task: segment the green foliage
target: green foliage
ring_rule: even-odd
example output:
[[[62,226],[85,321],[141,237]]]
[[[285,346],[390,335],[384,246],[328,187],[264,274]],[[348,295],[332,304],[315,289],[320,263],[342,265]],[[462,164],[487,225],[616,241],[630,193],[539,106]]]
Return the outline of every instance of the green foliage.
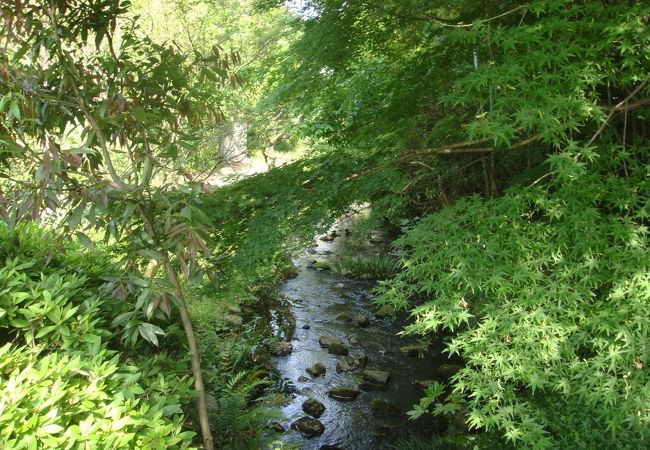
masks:
[[[324,231],[335,219],[347,211],[350,203],[387,198],[386,204],[401,205],[399,197],[393,196],[405,183],[404,177],[393,165],[379,170],[367,171],[379,155],[362,155],[354,151],[339,151],[335,156],[332,149],[323,154],[300,160],[216,190],[208,195],[196,195],[196,206],[202,209],[216,227],[212,238],[216,247],[215,252],[221,258],[217,264],[224,275],[223,284],[238,279],[243,286],[252,286],[265,280],[277,281],[277,274],[286,264],[286,254],[292,250],[299,248],[312,240],[315,230]],[[378,208],[378,214],[389,215],[388,208]]]
[[[203,366],[206,371],[206,387],[210,395],[210,418],[215,434],[215,441],[218,448],[231,449],[264,448],[275,434],[265,426],[270,420],[279,418],[280,414],[270,403],[273,393],[265,391],[269,384],[267,361],[259,357],[268,353],[263,343],[268,339],[269,327],[263,325],[259,317],[249,318],[249,312],[240,312],[247,317],[241,326],[235,327],[224,320],[227,310],[246,300],[242,296],[254,294],[243,292],[240,285],[233,283],[228,287],[224,286],[217,293],[212,286],[195,287],[188,297],[188,308],[192,312]]]
[[[173,38],[174,45],[186,52],[209,52],[215,45],[222,54],[236,54],[237,58],[230,62],[234,69],[228,85],[224,86],[220,112],[224,120],[214,128],[205,130],[201,139],[196,142],[194,151],[181,155],[182,164],[194,174],[207,174],[220,164],[235,161],[256,150],[261,150],[263,155],[271,145],[275,151],[287,151],[295,148],[296,140],[291,130],[291,124],[278,119],[285,114],[279,110],[271,111],[255,105],[264,91],[266,74],[277,70],[275,62],[296,34],[292,22],[296,21],[279,1],[261,6],[257,0],[176,0],[172,2],[162,2],[158,0],[136,0],[130,14],[139,16],[143,32],[156,43],[165,45]],[[235,124],[246,127],[246,142],[239,148],[228,148],[226,142]]]
[[[504,442],[498,440],[496,436],[485,434],[478,434],[476,435],[446,436],[441,436],[430,439],[424,439],[413,437],[400,441],[390,448],[394,450],[474,450],[497,448],[506,450],[513,447]]]
[[[336,260],[333,265],[334,270],[344,275],[362,279],[369,279],[382,280],[390,277],[396,273],[396,266],[391,257],[384,255],[375,255],[373,256],[345,256]]]
[[[449,381],[454,392],[433,405],[434,414],[465,407],[471,428],[496,429],[519,446],[542,448],[598,448],[623,445],[627,448],[639,448],[648,443],[650,387],[647,376],[650,303],[648,212],[649,192],[648,145],[622,151],[612,146],[591,163],[578,163],[571,153],[563,153],[551,159],[559,178],[547,188],[512,188],[502,197],[487,201],[475,196],[459,200],[451,207],[424,217],[397,241],[403,272],[382,287],[382,300],[411,310],[416,319],[405,331],[418,334],[447,330],[454,333],[447,351],[460,354],[468,365]]]
[[[402,273],[385,286],[380,301],[412,310],[417,320],[406,332],[427,334],[443,330],[452,334],[448,351],[460,353],[468,365],[450,380],[451,390],[428,391],[414,414],[466,413],[470,426],[497,432],[520,447],[576,447],[647,446],[648,411],[647,354],[648,281],[647,82],[650,69],[648,7],[643,1],[508,0],[466,1],[390,0],[379,2],[316,0],[303,2],[312,15],[293,18],[279,1],[218,2],[224,8],[212,15],[212,0],[181,0],[147,11],[150,1],[137,1],[141,11],[157,20],[148,37],[126,12],[130,2],[121,0],[3,2],[0,66],[0,213],[11,227],[24,218],[57,219],[89,252],[79,252],[58,236],[23,228],[1,240],[0,343],[12,342],[0,369],[0,383],[14,379],[25,407],[8,421],[24,428],[0,427],[8,446],[37,447],[90,432],[99,448],[125,442],[145,448],[188,445],[189,436],[180,432],[179,406],[188,396],[188,380],[171,374],[187,367],[144,346],[139,337],[163,347],[177,329],[162,322],[183,299],[173,270],[225,302],[250,300],[279,280],[288,252],[305,244],[354,202],[372,201],[374,220],[405,224],[408,233],[399,241]],[[212,370],[209,388],[215,395],[219,440],[232,447],[253,445],[266,415],[255,403],[260,382],[249,360],[256,335],[231,328],[207,313],[197,332],[203,342],[200,352]],[[249,144],[256,148],[292,148],[302,137],[335,145],[316,145],[310,157],[212,192],[198,183],[176,189],[177,180],[211,161],[222,133],[239,119],[250,124]],[[44,385],[65,390],[59,412],[31,414]],[[387,260],[342,260],[340,269],[386,276]],[[552,180],[550,187],[513,188],[497,198],[515,174],[524,187],[546,171],[540,163],[555,149],[548,161],[551,172],[535,182]],[[118,265],[106,263],[94,240],[96,229],[115,242]],[[161,261],[173,276],[143,276],[148,261]],[[97,389],[93,405],[78,404],[78,394],[87,384]],[[86,430],[94,410],[116,419]],[[201,299],[192,315],[214,311]],[[109,428],[126,416],[132,417],[115,433]],[[119,402],[120,413],[112,416],[107,401]],[[458,197],[480,191],[489,199],[471,196],[454,203]],[[119,339],[131,347],[115,353]],[[217,290],[202,284],[207,273]],[[193,360],[194,375],[201,380],[199,364]],[[246,77],[249,90],[237,91]]]
[[[320,14],[304,22],[301,35],[288,49],[283,72],[276,79],[274,98],[300,117],[300,127],[309,136],[360,147],[388,146],[400,150],[440,145],[458,140],[483,138],[502,149],[528,136],[539,134],[543,141],[556,145],[586,124],[602,120],[603,112],[597,105],[616,103],[624,97],[623,93],[644,79],[650,68],[648,49],[647,5],[642,1],[582,2],[571,0],[538,0],[525,4],[515,1],[465,1],[389,0],[381,3],[311,0],[311,4]]]
[[[216,386],[214,390],[217,401],[218,413],[215,418],[215,430],[217,430],[217,438],[224,449],[247,449],[254,445],[263,447],[268,444],[272,434],[265,426],[271,419],[279,417],[278,411],[272,409],[265,398],[254,401],[254,392],[270,383],[265,377],[263,371],[254,371],[246,370],[233,374],[222,384]]]
[[[183,407],[191,396],[191,379],[176,373],[187,370],[187,363],[173,361],[163,353],[151,353],[141,344],[131,351],[118,347],[112,339],[117,331],[110,324],[114,307],[96,279],[88,279],[99,271],[110,273],[112,263],[104,256],[87,254],[63,241],[60,236],[30,227],[20,227],[10,232],[4,226],[0,230],[0,258],[6,262],[0,270],[0,402],[3,406],[0,415],[0,444],[5,448],[72,448],[88,446],[96,448],[188,448],[195,433],[183,430]]]

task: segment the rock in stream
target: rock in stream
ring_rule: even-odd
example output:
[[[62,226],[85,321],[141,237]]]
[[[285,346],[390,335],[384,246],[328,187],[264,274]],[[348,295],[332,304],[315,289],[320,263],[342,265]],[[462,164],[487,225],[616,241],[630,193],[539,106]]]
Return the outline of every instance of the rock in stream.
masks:
[[[323,348],[328,348],[330,345],[335,344],[342,344],[342,342],[339,338],[331,336],[321,336],[319,339],[319,345]]]
[[[326,372],[326,368],[324,364],[320,362],[319,362],[306,369],[307,373],[313,377],[315,378],[318,377],[324,376]]]
[[[291,424],[291,428],[297,431],[302,435],[309,438],[320,435],[325,431],[324,425],[318,420],[311,417],[306,416],[299,419]]]
[[[303,411],[313,417],[318,418],[324,413],[325,409],[324,404],[314,398],[310,398],[302,403],[302,407]]]
[[[350,401],[355,400],[358,395],[360,391],[357,388],[349,386],[339,386],[331,388],[328,392],[328,395],[333,398],[339,400]]]

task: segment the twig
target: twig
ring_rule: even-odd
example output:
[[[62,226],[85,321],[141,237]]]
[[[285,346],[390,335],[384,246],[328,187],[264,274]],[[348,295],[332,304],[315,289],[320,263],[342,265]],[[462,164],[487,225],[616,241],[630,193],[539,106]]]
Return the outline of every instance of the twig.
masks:
[[[650,77],[646,77],[646,79],[623,100],[613,107],[609,109],[610,113],[607,117],[603,123],[596,132],[591,138],[585,146],[585,147],[589,147],[596,139],[605,129],[616,112],[623,110],[630,110],[624,106],[628,103],[628,101],[643,89],[650,79]],[[634,107],[638,107],[642,105],[650,102],[650,98],[646,98],[635,103],[639,103]],[[577,158],[580,153],[576,156],[576,160]]]
[[[414,20],[431,21],[443,27],[460,28],[469,28],[480,22],[489,22],[505,16],[522,9],[527,9],[529,5],[521,5],[515,8],[498,15],[489,18],[483,19],[480,18],[468,24],[460,23],[448,23],[446,19],[434,16],[424,16],[420,17],[416,16],[406,16],[398,13],[387,11],[384,7],[379,7],[380,10],[389,15],[403,19],[410,20]]]
[[[496,147],[470,147],[472,145],[477,143],[489,141],[490,137],[485,139],[464,142],[436,148],[424,150],[410,154],[407,154],[399,160],[403,161],[409,161],[414,157],[418,157],[430,154],[457,154],[490,153],[496,151]],[[542,134],[535,134],[510,146],[510,149],[514,149],[522,147],[540,139]],[[471,148],[461,148],[463,147],[469,147]]]

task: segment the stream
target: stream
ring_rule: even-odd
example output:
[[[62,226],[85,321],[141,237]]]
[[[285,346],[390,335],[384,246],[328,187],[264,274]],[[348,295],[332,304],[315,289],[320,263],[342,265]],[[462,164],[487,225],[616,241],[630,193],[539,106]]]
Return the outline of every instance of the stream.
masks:
[[[296,324],[292,340],[292,352],[285,356],[274,357],[274,362],[281,377],[288,383],[293,384],[293,401],[282,409],[287,420],[282,424],[287,431],[285,439],[297,443],[300,450],[331,449],[359,450],[388,448],[399,437],[431,434],[434,420],[429,416],[410,422],[406,414],[423,394],[413,383],[417,380],[431,379],[438,362],[428,354],[406,356],[400,352],[400,347],[416,343],[412,337],[404,338],[397,335],[403,323],[377,317],[371,298],[374,282],[352,279],[327,270],[316,270],[311,267],[314,261],[332,261],[345,245],[345,222],[339,222],[335,228],[338,235],[333,241],[316,240],[317,244],[304,254],[293,259],[299,274],[285,283],[281,288],[282,295],[290,304]],[[353,365],[352,359],[360,355],[367,355],[365,370],[376,370],[390,374],[384,391],[379,384],[370,390],[364,384],[364,366],[352,371],[338,372],[336,366],[347,358],[331,354],[318,343],[322,335],[338,338],[349,351],[347,362]],[[324,433],[310,437],[291,429],[291,424],[300,418],[307,416],[302,407],[303,401],[314,398],[326,408],[318,419],[324,426]],[[347,386],[359,389],[357,399],[344,401],[330,397],[327,391],[336,386]],[[326,370],[323,376],[310,376],[305,369],[322,362]],[[362,252],[378,254],[383,250],[379,237]],[[359,326],[355,320],[360,316],[365,316],[370,320],[366,326]]]

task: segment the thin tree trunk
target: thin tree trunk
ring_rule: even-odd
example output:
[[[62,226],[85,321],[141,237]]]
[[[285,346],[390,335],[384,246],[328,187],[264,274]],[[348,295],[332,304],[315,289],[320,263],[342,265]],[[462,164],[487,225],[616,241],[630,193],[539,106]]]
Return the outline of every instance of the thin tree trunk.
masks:
[[[191,361],[191,366],[194,379],[194,387],[197,394],[199,422],[205,450],[214,450],[214,443],[209,424],[207,401],[205,389],[203,381],[200,357],[196,339],[183,292],[176,273],[171,264],[168,253],[161,246],[160,251],[162,258],[162,262],[168,279],[171,283],[175,291],[178,302],[178,306],[181,317],[182,324],[187,338]],[[153,220],[150,218],[142,204],[138,204],[146,227],[156,241],[158,241],[153,224]],[[155,266],[151,267],[152,273],[155,269]]]
[[[490,172],[491,190],[492,188],[491,195],[493,197],[495,197],[499,195],[499,191],[496,179],[496,173],[495,158],[496,158],[494,153],[493,152],[490,156]]]
[[[199,419],[204,445],[206,450],[214,450],[214,445],[209,424],[206,394],[202,376],[201,362],[196,339],[184,296],[176,274],[167,255],[163,253],[163,262],[166,272],[168,278],[174,287],[179,304],[178,306],[183,326],[187,338],[190,353],[192,370],[194,378],[194,384],[195,390],[198,396],[198,409]]]
[[[484,183],[484,188],[485,196],[488,198],[492,197],[491,196],[491,188],[489,172],[488,163],[485,159],[484,161],[483,159],[482,164]]]

